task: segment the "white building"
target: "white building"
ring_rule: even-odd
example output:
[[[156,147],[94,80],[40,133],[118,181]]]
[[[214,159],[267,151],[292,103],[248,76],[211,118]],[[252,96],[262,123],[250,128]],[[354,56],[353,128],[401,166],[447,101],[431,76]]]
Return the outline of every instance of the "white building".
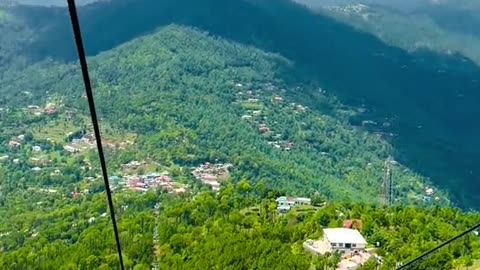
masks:
[[[41,152],[41,147],[39,146],[33,146],[32,149],[32,151],[36,153]]]
[[[66,145],[65,147],[64,145],[64,150],[70,153],[78,153],[79,151],[79,149],[68,145]]]
[[[311,199],[309,198],[296,198],[290,197],[282,196],[276,199],[277,205],[277,211],[282,212],[287,212],[293,207],[299,205],[311,205]]]
[[[359,231],[354,229],[340,228],[330,228],[323,230],[324,234],[324,239],[327,245],[329,245],[330,249],[334,251],[339,251],[343,253],[352,251],[357,250],[361,250],[365,249],[367,243],[363,236],[361,235]]]

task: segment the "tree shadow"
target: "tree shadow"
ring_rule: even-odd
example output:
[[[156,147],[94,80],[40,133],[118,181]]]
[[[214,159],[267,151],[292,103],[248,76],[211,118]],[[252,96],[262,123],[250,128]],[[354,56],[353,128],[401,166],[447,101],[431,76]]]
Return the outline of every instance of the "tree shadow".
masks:
[[[322,87],[339,97],[344,104],[355,106],[364,106],[369,109],[365,115],[351,121],[372,120],[381,123],[385,122],[385,127],[378,127],[382,132],[397,134],[391,139],[398,153],[399,161],[407,166],[432,178],[433,183],[449,189],[461,206],[480,206],[480,178],[477,164],[480,164],[480,144],[477,139],[480,135],[480,127],[477,120],[480,113],[480,68],[461,55],[442,55],[427,51],[420,51],[413,54],[387,45],[371,35],[360,32],[331,18],[310,11],[287,0],[118,0],[111,3],[99,3],[81,8],[79,12],[88,55],[94,55],[112,48],[141,35],[154,31],[158,27],[173,23],[196,27],[221,37],[282,55],[294,61],[296,72],[288,76],[299,81],[306,79],[321,83]],[[38,32],[38,38],[31,46],[29,51],[31,59],[42,59],[47,55],[56,59],[75,60],[75,54],[68,16],[66,9],[42,10],[38,8],[17,8],[17,12],[23,14],[31,24],[48,25]]]

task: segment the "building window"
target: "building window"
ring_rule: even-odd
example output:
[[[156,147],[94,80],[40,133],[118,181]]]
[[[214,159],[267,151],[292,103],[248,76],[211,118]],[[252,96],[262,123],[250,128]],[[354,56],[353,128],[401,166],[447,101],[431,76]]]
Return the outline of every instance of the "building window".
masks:
[[[356,244],[352,244],[352,247],[355,248],[356,246]]]
[[[332,248],[333,247],[336,247],[336,243],[331,243]]]
[[[343,243],[339,243],[339,247],[343,247]]]

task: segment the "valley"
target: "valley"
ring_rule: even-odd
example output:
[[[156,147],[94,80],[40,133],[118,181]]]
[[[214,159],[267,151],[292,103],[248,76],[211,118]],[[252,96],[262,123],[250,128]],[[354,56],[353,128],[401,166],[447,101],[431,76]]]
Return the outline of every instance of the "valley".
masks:
[[[335,269],[341,258],[336,253],[313,256],[303,248],[306,240],[323,238],[324,228],[344,227],[347,221],[359,220],[369,250],[382,259],[368,261],[361,269],[392,269],[480,222],[476,207],[476,112],[478,67],[464,57],[426,50],[411,52],[386,44],[371,35],[287,1],[168,1],[143,0],[142,5],[125,0],[90,4],[80,9],[94,93],[104,144],[126,269]],[[21,24],[20,32],[10,32],[1,44],[15,44],[0,51],[0,121],[0,269],[117,269],[118,261],[86,99],[68,23],[63,8],[13,6],[5,8],[7,24],[0,23],[0,29],[12,29]],[[430,257],[416,269],[453,269],[470,266],[480,258],[477,230]],[[392,175],[393,205],[382,205],[381,196],[386,169]],[[286,212],[279,211],[278,198],[302,197],[313,205],[289,208]],[[130,20],[111,24],[112,18],[128,13]],[[94,29],[109,26],[112,30],[100,33]],[[294,19],[286,24],[280,19],[287,15]],[[212,10],[221,11],[218,16],[208,16]],[[20,59],[11,55],[22,52]],[[188,3],[190,10],[180,8]]]
[[[476,186],[478,174],[474,165],[479,156],[469,149],[476,149],[478,130],[474,124],[478,112],[476,104],[479,97],[477,93],[479,68],[475,63],[457,55],[438,54],[428,50],[409,52],[385,44],[372,35],[361,32],[334,19],[311,12],[286,0],[260,3],[255,1],[218,2],[214,0],[209,0],[204,4],[214,6],[219,16],[212,17],[194,1],[148,1],[143,3],[151,9],[125,1],[124,5],[101,3],[86,7],[81,12],[85,22],[84,28],[87,52],[92,55],[109,49],[132,38],[154,31],[157,27],[172,23],[193,26],[221,37],[268,51],[279,53],[293,62],[295,66],[294,73],[285,74],[290,82],[315,81],[346,105],[367,108],[367,113],[364,119],[352,119],[353,125],[367,119],[379,123],[390,122],[389,128],[379,127],[374,131],[397,135],[391,139],[400,162],[428,177],[451,193],[458,205],[467,208],[474,206],[477,199]],[[29,58],[38,60],[39,54],[48,55],[54,59],[75,59],[75,52],[72,44],[68,42],[70,34],[67,15],[55,10],[48,19],[50,27],[39,33],[38,38],[30,45]],[[128,13],[131,20],[119,23],[100,36],[94,31],[113,18],[123,16]],[[299,97],[304,105],[316,110],[317,106],[311,103],[311,92],[305,91]],[[32,8],[15,12],[28,18],[43,9]],[[96,8],[104,10],[102,16],[95,15]],[[293,18],[286,24],[282,21],[284,17]],[[135,27],[127,27],[134,22]],[[187,11],[183,6],[191,7]]]

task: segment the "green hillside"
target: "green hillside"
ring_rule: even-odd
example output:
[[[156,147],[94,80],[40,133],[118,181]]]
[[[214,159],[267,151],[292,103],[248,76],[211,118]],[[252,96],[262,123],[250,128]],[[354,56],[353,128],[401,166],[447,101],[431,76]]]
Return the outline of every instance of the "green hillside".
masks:
[[[296,63],[281,56],[213,36],[195,29],[176,25],[171,25],[88,59],[104,138],[114,146],[128,139],[134,142],[124,147],[107,147],[107,161],[111,175],[139,174],[164,171],[187,188],[184,195],[150,191],[140,195],[112,183],[122,245],[127,269],[149,269],[154,262],[162,269],[322,269],[334,266],[338,256],[313,257],[300,247],[306,239],[321,237],[321,227],[339,227],[347,217],[362,219],[365,225],[362,230],[370,245],[382,243],[378,253],[385,258],[384,269],[412,258],[479,221],[478,215],[450,208],[447,194],[433,187],[437,198],[424,202],[425,188],[433,186],[419,175],[398,163],[391,162],[396,196],[395,206],[387,208],[378,207],[384,161],[394,153],[391,146],[380,136],[349,124],[349,119],[362,113],[363,109],[344,106],[318,83],[307,80],[296,72]],[[67,153],[63,147],[89,129],[87,106],[78,65],[43,61],[22,71],[8,70],[0,82],[0,139],[0,153],[9,155],[0,165],[0,269],[119,269],[95,151],[90,149],[74,154]],[[478,256],[478,239],[472,235],[432,258],[424,269],[449,269],[458,265],[467,265]],[[191,168],[206,163],[232,163],[219,193],[213,193],[193,178]],[[328,203],[306,211],[293,211],[285,216],[275,213],[274,198],[281,195],[308,196]],[[138,170],[129,171],[120,166],[133,160],[146,161]],[[9,142],[24,133],[21,146],[9,147]],[[39,110],[45,111],[51,104],[55,104],[56,112],[34,115]],[[38,153],[33,146],[42,147]]]
[[[168,26],[153,34],[128,43],[91,59],[92,76],[94,80],[96,97],[101,117],[118,129],[139,134],[135,150],[137,159],[152,158],[162,163],[184,166],[194,166],[207,161],[213,162],[217,160],[234,164],[233,180],[247,179],[252,183],[261,182],[269,187],[285,190],[294,195],[310,195],[318,191],[329,199],[378,202],[381,186],[384,162],[393,152],[389,144],[364,130],[352,127],[347,123],[348,117],[358,113],[352,109],[344,107],[313,83],[296,83],[286,75],[296,66],[282,57],[208,36],[204,33],[178,26]],[[29,90],[33,96],[15,99],[16,104],[26,104],[42,96],[47,88],[50,95],[65,95],[66,106],[85,110],[85,102],[80,102],[82,87],[77,67],[63,65],[45,64],[31,67],[24,72],[7,76],[1,91],[5,93],[15,93],[17,89]],[[398,202],[422,203],[422,193],[426,184],[422,178],[405,168],[395,166],[395,183]],[[308,97],[316,108],[306,108],[301,102],[307,92],[315,93]],[[290,150],[285,150],[285,144],[293,144]],[[269,131],[261,132],[262,126],[266,126]],[[275,97],[283,98],[280,102],[273,101]],[[441,201],[446,201],[446,197],[440,195]]]
[[[350,119],[355,126],[369,120],[378,123],[369,127],[371,131],[382,132],[395,147],[397,159],[410,168],[430,178],[437,185],[449,190],[452,198],[460,206],[465,208],[476,207],[478,194],[475,190],[478,176],[476,169],[480,157],[474,149],[478,148],[478,130],[473,127],[478,114],[478,81],[479,67],[467,59],[457,54],[438,53],[437,49],[422,46],[422,50],[408,51],[396,43],[385,42],[373,34],[359,30],[348,23],[339,22],[331,17],[312,12],[290,0],[238,1],[206,0],[143,0],[142,5],[135,0],[116,0],[112,1],[102,1],[94,5],[80,8],[82,27],[87,54],[93,56],[112,49],[135,38],[154,32],[156,28],[172,24],[186,25],[206,31],[216,36],[267,51],[278,53],[292,61],[296,66],[288,75],[296,82],[315,81],[345,104],[366,108],[366,113]],[[27,7],[12,7],[12,12],[25,21],[28,28],[35,29],[35,36],[26,42],[21,52],[30,63],[46,59],[63,62],[75,60],[76,56],[67,12],[61,8]],[[434,36],[430,44],[441,45],[442,31],[422,30],[423,22],[402,24],[407,20],[402,19],[399,28],[394,27],[399,16],[385,16],[379,25],[392,26],[392,33],[400,33],[404,38],[395,37],[397,43],[411,45],[411,37]],[[311,93],[305,86],[301,103],[314,110],[319,109],[310,96],[318,92],[316,86]],[[474,43],[462,39],[460,44],[475,50]],[[107,26],[109,31],[97,31]],[[413,29],[406,33],[400,32],[404,29]],[[129,20],[117,20],[128,16]],[[385,35],[389,38],[391,33],[387,31]]]

